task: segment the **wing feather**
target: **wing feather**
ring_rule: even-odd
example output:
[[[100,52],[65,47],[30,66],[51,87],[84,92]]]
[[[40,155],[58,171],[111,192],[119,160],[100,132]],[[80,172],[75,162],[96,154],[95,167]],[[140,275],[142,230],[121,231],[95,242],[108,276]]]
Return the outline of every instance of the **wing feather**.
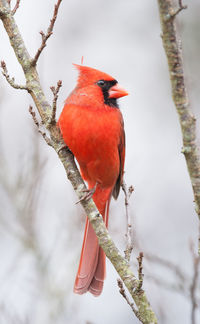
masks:
[[[119,175],[113,190],[112,194],[115,200],[116,198],[117,200],[120,191],[120,187],[122,183],[123,179],[124,170],[125,154],[125,139],[124,124],[122,119],[121,126],[121,130],[120,139],[119,143],[118,148],[120,163]]]

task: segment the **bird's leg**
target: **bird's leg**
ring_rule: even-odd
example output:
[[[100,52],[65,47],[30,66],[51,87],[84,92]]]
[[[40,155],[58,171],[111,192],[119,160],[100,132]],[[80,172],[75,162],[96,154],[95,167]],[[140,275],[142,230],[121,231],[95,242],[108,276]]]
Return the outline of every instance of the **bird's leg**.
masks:
[[[57,153],[59,156],[60,151],[64,149],[67,149],[69,152],[73,154],[70,150],[69,147],[65,144],[63,145],[62,146],[58,148]]]
[[[93,188],[89,189],[84,189],[80,191],[85,192],[85,194],[81,199],[76,202],[77,205],[78,203],[85,200],[86,201],[90,199],[90,197],[91,199],[96,190],[98,183],[97,181]]]

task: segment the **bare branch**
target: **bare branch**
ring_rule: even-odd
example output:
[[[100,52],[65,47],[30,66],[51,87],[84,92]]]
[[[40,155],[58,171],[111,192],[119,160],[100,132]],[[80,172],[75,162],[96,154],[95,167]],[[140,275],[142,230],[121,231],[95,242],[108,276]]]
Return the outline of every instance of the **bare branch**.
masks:
[[[29,90],[27,86],[19,85],[15,83],[15,79],[14,78],[10,78],[10,76],[9,76],[5,61],[1,61],[2,74],[4,75],[7,81],[13,88],[18,89],[30,91]]]
[[[182,4],[182,0],[179,0],[179,5],[180,9],[187,9],[187,5],[184,5]]]
[[[129,263],[130,260],[130,257],[133,249],[132,232],[132,224],[131,219],[128,208],[129,206],[129,200],[134,190],[133,186],[130,186],[127,191],[127,186],[125,182],[124,180],[121,186],[125,196],[125,207],[126,211],[127,227],[126,239],[127,241],[126,248],[124,252],[125,253],[125,257]]]
[[[187,9],[187,5],[183,5],[182,2],[182,0],[178,0],[179,6],[179,8],[175,10],[174,8],[170,8],[170,10],[167,14],[164,19],[165,19],[166,22],[170,20],[173,20],[182,10]]]
[[[52,124],[56,122],[56,115],[57,103],[58,95],[59,91],[62,86],[62,82],[60,79],[57,83],[57,87],[56,88],[53,86],[50,87],[50,88],[52,92],[54,97],[53,100],[52,110],[52,114],[50,122]]]
[[[14,15],[19,7],[20,3],[21,0],[16,0],[16,2],[15,6],[12,11],[13,16]],[[9,1],[9,3],[10,3],[10,2]]]
[[[173,18],[181,12],[182,10],[187,9],[187,5],[183,5],[182,2],[182,0],[179,0],[179,7],[171,16],[171,18]]]
[[[183,146],[182,152],[184,153],[191,182],[194,196],[196,211],[200,222],[200,156],[196,132],[196,119],[193,115],[190,105],[186,85],[183,67],[183,62],[181,48],[181,41],[178,39],[176,27],[174,19],[166,20],[166,16],[173,10],[173,0],[158,0],[162,30],[163,36],[162,35],[163,44],[167,58],[171,82],[173,100],[178,114],[182,132]],[[183,3],[179,1],[179,6]]]
[[[37,62],[39,57],[43,50],[46,46],[46,43],[49,37],[53,34],[53,30],[55,22],[56,21],[59,8],[60,4],[61,4],[62,0],[57,0],[57,3],[55,4],[53,16],[51,20],[50,19],[50,24],[47,30],[47,31],[46,35],[43,31],[40,31],[41,36],[42,38],[42,42],[40,47],[39,48],[32,61],[32,66],[35,66]]]
[[[138,319],[142,322],[142,320],[141,320],[139,312],[138,312],[133,303],[131,303],[127,295],[126,294],[123,284],[122,280],[118,279],[117,280],[117,281],[119,289],[120,294],[123,296],[127,303],[131,308],[134,313]]]
[[[195,253],[193,244],[192,243],[190,247],[193,259],[193,274],[192,283],[190,287],[191,305],[191,322],[192,324],[196,324],[196,319],[195,314],[196,316],[196,310],[198,306],[197,297],[196,298],[196,293],[198,286],[199,271],[200,263],[200,255],[196,255]]]
[[[39,122],[36,117],[36,113],[33,111],[33,107],[31,106],[29,106],[29,111],[31,115],[36,126],[39,128]]]
[[[29,111],[32,117],[34,122],[38,129],[38,131],[42,136],[46,142],[49,146],[53,146],[51,139],[46,135],[46,133],[40,130],[40,125],[37,119],[36,114],[33,110],[32,106],[29,106]]]
[[[131,218],[129,212],[129,200],[131,195],[134,190],[133,186],[130,186],[127,191],[127,186],[124,180],[123,179],[123,183],[121,185],[123,191],[125,196],[125,205],[126,215],[127,227],[127,231],[125,235],[126,237],[126,248],[124,252],[125,256],[125,258],[129,263],[130,261],[130,257],[133,249],[132,232],[132,225]],[[117,279],[117,282],[120,289],[119,291],[122,296],[124,297],[128,304],[132,309],[136,316],[138,317],[138,313],[133,304],[131,303],[130,302],[126,294],[125,290],[123,286],[123,282],[119,279]],[[138,280],[138,287],[140,283]]]

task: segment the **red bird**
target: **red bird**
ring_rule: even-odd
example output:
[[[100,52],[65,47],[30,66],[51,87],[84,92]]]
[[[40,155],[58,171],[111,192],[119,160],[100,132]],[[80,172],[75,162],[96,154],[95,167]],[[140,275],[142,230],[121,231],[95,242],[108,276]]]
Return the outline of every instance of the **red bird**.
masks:
[[[125,90],[119,87],[118,83],[114,78],[107,74],[86,66],[75,65],[79,72],[79,76],[77,85],[67,99],[64,107],[58,122],[63,138],[66,144],[73,153],[79,164],[82,177],[87,181],[90,192],[93,193],[93,199],[107,226],[108,226],[109,205],[112,196],[116,199],[118,197],[123,176],[125,153],[125,136],[124,131],[123,118],[118,106],[117,99],[128,94]],[[79,266],[75,282],[74,289],[75,293],[82,294],[88,291],[97,296],[101,294],[105,275],[105,254],[98,244],[98,240],[92,227],[87,218]]]

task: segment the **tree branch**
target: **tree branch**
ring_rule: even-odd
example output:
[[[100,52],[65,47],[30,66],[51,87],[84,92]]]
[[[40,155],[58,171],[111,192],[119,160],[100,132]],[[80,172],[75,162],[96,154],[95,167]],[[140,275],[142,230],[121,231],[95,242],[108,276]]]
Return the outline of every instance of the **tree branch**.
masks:
[[[54,97],[53,96],[53,100],[52,111],[51,122],[50,122],[51,124],[56,122],[56,115],[57,103],[58,95],[59,91],[62,86],[62,82],[60,79],[57,83],[57,87],[56,88],[53,86],[50,87],[50,88],[52,92]]]
[[[162,36],[163,44],[167,58],[171,82],[173,100],[178,114],[182,132],[183,145],[182,152],[185,157],[190,178],[193,190],[194,198],[196,206],[196,211],[200,221],[200,156],[197,143],[196,130],[196,119],[193,114],[190,106],[186,86],[183,67],[183,63],[181,47],[181,42],[177,35],[175,20],[173,19],[166,19],[172,11],[174,12],[172,0],[158,0],[162,30]],[[178,5],[183,8],[181,0]]]
[[[126,248],[124,252],[125,256],[125,258],[129,263],[130,261],[130,259],[133,248],[132,231],[132,225],[131,218],[129,212],[129,200],[131,196],[131,195],[134,190],[133,186],[130,186],[127,190],[127,186],[124,180],[121,186],[124,193],[125,199],[124,201],[125,203],[126,218],[127,224],[127,231],[125,235],[126,237]],[[119,289],[120,294],[122,295],[127,302],[127,303],[138,318],[138,313],[134,306],[134,304],[130,302],[123,285],[123,282],[118,277],[117,282]],[[139,279],[138,283],[138,287],[139,287],[140,281]]]
[[[79,199],[81,199],[82,191],[86,187],[74,162],[74,158],[67,148],[63,148],[65,144],[56,125],[51,123],[52,113],[52,109],[50,105],[47,101],[43,92],[35,65],[32,64],[32,60],[26,48],[8,4],[7,0],[0,0],[0,12],[4,12],[1,18],[10,40],[11,45],[15,52],[17,58],[23,69],[26,80],[26,84],[33,99],[43,122],[50,134],[52,145],[59,157],[65,169],[68,178],[71,182],[74,189]],[[131,270],[127,260],[123,258],[113,241],[108,232],[102,218],[97,209],[92,199],[88,201],[80,201],[91,223],[98,238],[100,246],[101,246],[112,263],[119,275],[129,291],[135,303],[140,321],[145,324],[157,323],[156,317],[147,299],[145,292],[142,290],[139,292],[137,291],[138,281]],[[61,0],[56,4],[60,4]],[[51,24],[53,25],[55,21]]]
[[[53,34],[53,30],[55,22],[56,21],[59,8],[60,4],[61,4],[62,0],[57,0],[57,4],[55,4],[54,10],[53,17],[50,22],[50,24],[47,30],[47,32],[45,35],[43,31],[40,31],[41,36],[42,38],[42,42],[40,47],[39,48],[32,61],[32,65],[35,66],[38,60],[40,55],[45,47],[46,47],[46,43],[49,37]]]
[[[131,308],[134,313],[138,319],[142,322],[142,319],[141,321],[140,316],[138,312],[133,303],[131,303],[128,297],[124,288],[122,280],[118,279],[117,280],[117,281],[119,289],[120,294],[121,294],[126,301],[127,303]]]
[[[29,106],[29,111],[32,117],[34,122],[38,129],[38,131],[42,136],[48,145],[53,147],[53,145],[51,139],[47,136],[45,132],[41,131],[40,126],[40,124],[37,119],[36,114],[33,110],[33,107],[31,106]]]
[[[6,64],[4,61],[1,61],[2,74],[4,75],[7,81],[13,88],[18,89],[30,91],[29,90],[27,86],[19,85],[15,83],[15,79],[14,78],[10,78],[10,76],[9,76]]]
[[[179,8],[175,10],[173,7],[170,10],[167,14],[165,18],[165,21],[168,21],[174,19],[182,10],[187,9],[187,5],[183,5],[182,2],[182,0],[178,0],[179,6]]]
[[[130,258],[133,248],[132,231],[132,229],[131,219],[128,208],[129,206],[129,200],[134,190],[133,186],[130,186],[127,191],[127,186],[124,180],[121,186],[125,196],[125,208],[126,212],[127,228],[126,239],[127,243],[126,244],[126,248],[124,252],[125,253],[125,257],[129,263],[130,260]]]
[[[197,255],[195,253],[193,244],[191,244],[190,248],[193,260],[193,275],[192,282],[190,287],[191,305],[191,322],[192,324],[196,324],[196,310],[198,306],[198,304],[196,294],[198,286],[199,269],[200,261],[200,255],[195,256]]]
[[[12,11],[13,16],[14,15],[19,7],[20,3],[21,0],[16,0],[16,2],[15,6]]]

